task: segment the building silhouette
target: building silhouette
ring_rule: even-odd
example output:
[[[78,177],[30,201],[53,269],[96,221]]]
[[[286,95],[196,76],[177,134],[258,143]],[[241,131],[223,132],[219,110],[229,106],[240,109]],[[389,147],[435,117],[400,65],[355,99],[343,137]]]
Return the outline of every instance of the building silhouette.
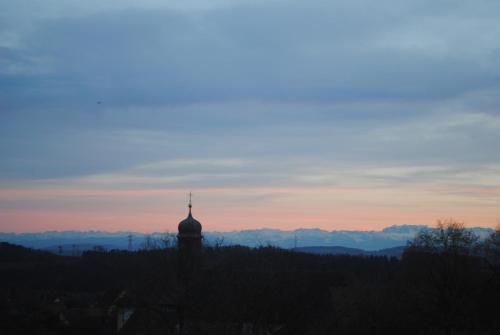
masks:
[[[191,193],[188,206],[189,210],[188,217],[180,222],[178,226],[178,233],[177,237],[178,241],[178,274],[182,284],[187,285],[192,279],[198,269],[199,269],[201,261],[202,237],[202,224],[194,218],[192,214],[192,208]]]
[[[192,214],[192,195],[190,192],[188,205],[189,211],[187,218],[181,221],[178,226],[178,233],[177,237],[178,247],[178,282],[181,290],[181,294],[178,306],[179,334],[182,335],[190,333],[190,318],[186,310],[190,304],[190,286],[201,266],[202,236],[202,224],[194,218]]]

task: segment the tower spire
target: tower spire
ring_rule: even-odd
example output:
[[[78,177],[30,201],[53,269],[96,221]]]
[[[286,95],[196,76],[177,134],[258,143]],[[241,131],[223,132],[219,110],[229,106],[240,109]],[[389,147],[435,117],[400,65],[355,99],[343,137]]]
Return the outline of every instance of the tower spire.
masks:
[[[189,195],[189,201],[188,205],[189,209],[189,213],[191,216],[192,201],[192,192],[190,192]]]

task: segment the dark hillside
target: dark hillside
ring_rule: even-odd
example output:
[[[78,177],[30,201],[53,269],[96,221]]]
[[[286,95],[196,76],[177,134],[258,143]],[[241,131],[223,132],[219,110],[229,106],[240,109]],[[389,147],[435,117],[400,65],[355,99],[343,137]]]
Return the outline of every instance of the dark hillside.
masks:
[[[163,334],[174,333],[180,309],[190,322],[190,334],[447,334],[494,334],[500,329],[495,311],[499,311],[500,289],[498,274],[479,258],[471,255],[443,255],[410,249],[399,259],[376,256],[322,255],[296,252],[270,247],[257,248],[235,247],[204,248],[202,266],[190,283],[187,296],[177,280],[177,252],[175,248],[136,251],[89,251],[78,257],[63,257],[10,245],[1,245],[0,253],[0,334],[36,333],[41,334],[115,334],[120,310],[130,310],[134,314],[122,333],[141,334],[140,329],[149,329],[149,334],[161,329]]]
[[[8,243],[4,242],[0,242],[0,262],[4,263],[9,262],[29,262],[52,261],[58,257],[51,253],[27,248],[21,246]]]

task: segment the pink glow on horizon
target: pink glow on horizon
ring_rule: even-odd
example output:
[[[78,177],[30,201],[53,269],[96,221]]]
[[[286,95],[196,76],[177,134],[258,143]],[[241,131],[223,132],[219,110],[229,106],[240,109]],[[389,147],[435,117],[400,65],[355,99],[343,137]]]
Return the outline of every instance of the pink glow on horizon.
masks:
[[[0,212],[0,221],[8,224],[2,224],[2,231],[17,232],[28,232],[54,230],[89,230],[150,232],[157,231],[176,231],[178,222],[186,216],[187,212],[177,215],[170,213],[143,213],[133,216],[126,214],[97,214],[81,212],[41,211],[26,210],[22,211],[14,210],[9,210]],[[326,230],[378,230],[390,225],[400,223],[415,217],[409,214],[377,213],[364,214],[347,212],[337,213],[333,216],[315,215],[305,215],[299,216],[292,213],[273,213],[265,212],[260,215],[249,216],[244,210],[237,219],[228,213],[220,215],[206,213],[206,210],[199,210],[193,213],[202,223],[205,231],[225,231],[264,228],[274,228],[286,230],[301,228],[318,228]],[[424,216],[419,216],[423,223],[428,219],[433,223],[434,217]],[[347,223],[334,223],[336,222],[349,222]]]
[[[443,196],[443,190],[430,192],[426,189],[402,189],[347,187],[233,187],[229,188],[203,188],[195,190],[194,215],[202,222],[205,231],[225,231],[264,228],[275,228],[289,230],[300,228],[319,228],[327,230],[379,230],[394,224],[422,224],[433,225],[437,219],[452,217],[464,221],[467,225],[495,227],[499,212],[495,202],[461,198],[472,189],[459,192],[453,189]],[[81,188],[0,188],[0,231],[25,232],[56,230],[87,230],[151,232],[156,231],[176,231],[178,222],[187,215],[187,191],[183,189],[125,189]],[[490,197],[498,197],[494,190],[485,194]],[[472,203],[468,208],[462,203]]]

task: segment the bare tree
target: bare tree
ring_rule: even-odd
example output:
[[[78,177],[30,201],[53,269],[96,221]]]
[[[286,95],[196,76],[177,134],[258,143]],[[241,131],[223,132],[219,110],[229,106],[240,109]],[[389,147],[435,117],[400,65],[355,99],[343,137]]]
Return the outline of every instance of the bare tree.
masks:
[[[485,254],[489,262],[494,265],[498,267],[500,264],[500,223],[499,221],[495,229],[485,241],[484,243],[485,249]]]
[[[429,294],[424,306],[427,310],[431,310],[430,319],[442,330],[441,334],[448,334],[452,335],[464,334],[463,330],[470,325],[467,318],[472,309],[463,301],[471,301],[477,292],[479,286],[477,274],[481,267],[479,260],[479,237],[473,232],[465,228],[464,223],[451,219],[438,221],[436,227],[420,232],[410,244],[404,255],[407,268],[412,270],[414,276],[418,276]]]
[[[479,237],[473,232],[466,229],[464,223],[451,219],[445,220],[438,220],[435,228],[419,232],[414,240],[409,243],[409,248],[438,253],[449,253],[472,254],[477,250]]]
[[[147,235],[145,238],[144,242],[142,244],[142,249],[145,250],[153,250],[158,249],[160,248],[160,244],[158,240],[156,239],[151,235]]]
[[[161,244],[164,249],[174,247],[176,246],[176,235],[173,233],[169,232],[165,232],[160,238],[160,242]]]
[[[98,252],[102,252],[100,253],[106,252],[106,250],[104,246],[98,245],[96,245],[93,247],[93,251]]]
[[[216,249],[221,248],[224,244],[224,236],[220,236],[216,238],[215,238],[214,242],[214,246]]]

